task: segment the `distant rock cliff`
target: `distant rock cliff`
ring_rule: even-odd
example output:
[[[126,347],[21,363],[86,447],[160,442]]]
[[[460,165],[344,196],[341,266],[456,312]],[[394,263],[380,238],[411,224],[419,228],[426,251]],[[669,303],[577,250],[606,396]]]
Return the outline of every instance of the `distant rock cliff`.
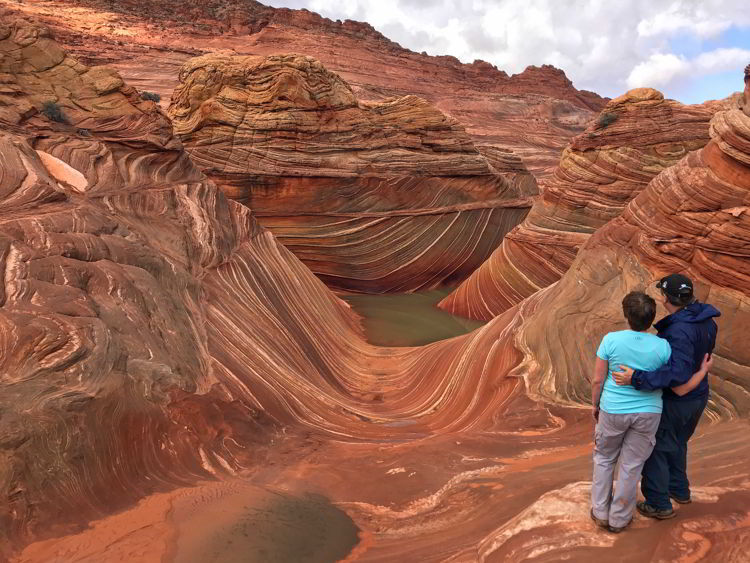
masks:
[[[591,92],[577,90],[562,71],[549,65],[529,66],[525,71],[511,76],[483,60],[466,64],[451,56],[431,56],[415,53],[386,38],[367,23],[352,21],[333,21],[306,10],[275,9],[251,0],[209,0],[187,4],[179,0],[156,1],[59,0],[54,3],[11,4],[13,10],[40,18],[53,29],[60,42],[85,63],[114,65],[133,86],[160,93],[166,105],[176,83],[180,66],[191,56],[213,52],[260,55],[295,53],[312,56],[349,83],[359,99],[380,100],[396,96],[418,95],[465,124],[467,131],[477,142],[505,146],[518,154],[538,179],[549,175],[557,163],[560,153],[574,135],[580,133],[607,101]]]

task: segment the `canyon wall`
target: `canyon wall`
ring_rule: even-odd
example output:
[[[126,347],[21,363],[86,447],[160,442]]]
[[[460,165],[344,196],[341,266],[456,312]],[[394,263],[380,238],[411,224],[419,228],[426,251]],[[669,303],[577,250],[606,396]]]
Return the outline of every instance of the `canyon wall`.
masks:
[[[623,214],[608,223],[587,240],[570,268],[560,281],[534,295],[536,313],[526,321],[518,337],[518,347],[535,359],[527,380],[530,393],[571,402],[583,402],[591,391],[588,377],[600,335],[622,326],[620,303],[625,294],[634,289],[654,290],[654,282],[671,272],[683,272],[695,281],[697,297],[716,306],[720,311],[715,370],[711,373],[711,416],[746,416],[750,410],[750,357],[744,330],[750,320],[750,121],[750,96],[746,90],[745,98],[735,97],[729,103],[730,109],[718,112],[710,122],[710,143],[659,174],[626,208]]]
[[[410,439],[491,424],[497,408],[518,388],[517,381],[498,377],[516,357],[506,335],[503,346],[495,341],[510,319],[498,321],[497,328],[415,349],[379,349],[366,344],[349,309],[267,231],[259,226],[248,207],[230,201],[192,165],[164,114],[107,68],[88,68],[69,57],[51,40],[44,26],[13,21],[0,27],[0,74],[3,80],[0,150],[0,236],[4,276],[0,298],[0,437],[0,516],[3,554],[34,539],[59,536],[153,493],[258,467],[283,428],[285,436],[300,431],[353,442]]]
[[[601,226],[621,214],[627,203],[639,194],[653,177],[708,141],[709,119],[721,106],[720,102],[689,107],[665,98],[653,89],[636,89],[608,103],[596,122],[580,135],[565,149],[552,179],[545,182],[545,190],[523,223],[511,231],[490,258],[449,296],[440,303],[440,307],[455,314],[482,320],[488,320],[556,281],[568,270],[582,244]]]
[[[415,291],[459,282],[479,266],[501,242],[504,235],[524,218],[537,191],[536,182],[513,153],[486,146],[481,153],[458,122],[442,113],[421,98],[409,96],[378,102],[358,102],[348,84],[313,58],[290,55],[241,57],[209,55],[186,62],[169,110],[177,132],[194,162],[231,198],[250,206],[256,218],[331,288],[374,293]],[[483,154],[489,154],[498,171]]]
[[[254,55],[293,53],[313,56],[350,84],[359,99],[378,100],[417,94],[461,122],[476,142],[504,146],[519,155],[537,178],[549,177],[559,160],[559,155],[571,138],[581,132],[607,101],[595,93],[576,89],[562,70],[546,65],[530,67],[513,76],[480,59],[466,65],[453,56],[433,56],[404,49],[366,23],[349,20],[336,22],[309,11],[268,7],[252,0],[209,0],[187,6],[181,0],[155,1],[54,0],[42,3],[18,3],[1,0],[1,4],[15,13],[33,16],[52,28],[60,42],[77,58],[89,64],[105,64],[115,67],[134,87],[159,93],[165,108],[177,84],[180,67],[192,56],[215,52]]]

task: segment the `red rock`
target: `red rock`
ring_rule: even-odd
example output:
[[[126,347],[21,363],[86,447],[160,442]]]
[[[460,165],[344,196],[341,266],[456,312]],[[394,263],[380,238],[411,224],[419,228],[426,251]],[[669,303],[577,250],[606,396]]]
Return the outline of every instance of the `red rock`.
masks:
[[[18,561],[162,561],[184,546],[242,549],[245,527],[258,525],[273,556],[312,552],[341,530],[333,522],[308,544],[294,530],[321,524],[290,517],[288,497],[326,495],[360,527],[360,542],[350,557],[374,561],[564,559],[680,559],[743,560],[750,503],[747,421],[703,426],[691,443],[691,477],[694,500],[675,520],[657,523],[638,518],[625,537],[602,534],[589,520],[586,480],[590,470],[591,430],[584,375],[599,337],[621,317],[615,306],[625,287],[682,264],[723,311],[711,414],[747,414],[746,346],[741,332],[747,321],[747,217],[749,116],[736,109],[713,119],[711,144],[657,177],[623,214],[592,236],[563,280],[469,334],[418,348],[376,348],[363,341],[351,312],[297,259],[254,221],[251,210],[231,201],[192,165],[163,115],[124,86],[105,94],[90,90],[86,67],[61,62],[42,71],[19,71],[48,58],[42,29],[3,22],[0,38],[0,72],[15,94],[3,98],[0,146],[0,518],[0,557],[39,539],[18,554]],[[72,124],[53,123],[41,116],[35,93],[52,91],[68,110]],[[513,160],[483,149],[488,159],[515,169]],[[38,49],[19,50],[17,39]],[[86,136],[77,131],[83,122],[91,126]]]
[[[519,154],[537,179],[550,175],[570,138],[581,132],[607,101],[596,94],[575,89],[562,71],[549,65],[533,66],[512,76],[481,60],[467,65],[450,56],[433,57],[414,53],[383,36],[367,23],[329,20],[309,11],[271,8],[250,0],[241,0],[228,4],[220,0],[209,0],[187,7],[177,0],[150,2],[123,0],[115,4],[92,0],[71,2],[64,0],[53,5],[33,3],[14,5],[14,9],[40,18],[53,29],[61,43],[85,63],[114,65],[132,85],[161,94],[165,108],[178,80],[179,67],[192,55],[215,52],[260,55],[295,53],[313,56],[351,85],[359,99],[380,100],[412,94],[424,98],[465,125],[469,134],[479,143],[501,145]]]
[[[525,325],[519,336],[519,345],[538,361],[534,376],[527,377],[532,395],[555,396],[567,401],[581,401],[587,396],[589,387],[587,376],[600,337],[608,331],[623,328],[619,301],[630,290],[643,288],[656,293],[653,282],[668,273],[683,272],[694,280],[698,297],[722,310],[716,352],[716,368],[711,380],[712,395],[708,406],[715,416],[746,416],[750,410],[750,350],[745,344],[745,328],[750,320],[750,162],[750,117],[741,110],[747,107],[750,95],[746,92],[744,97],[731,99],[726,110],[717,112],[710,124],[711,141],[702,149],[690,153],[676,164],[657,175],[640,194],[629,203],[624,212],[601,228],[585,243],[569,270],[558,283],[532,296],[536,313]]]
[[[440,303],[440,307],[453,313],[481,320],[490,319],[558,280],[568,270],[580,247],[596,229],[621,214],[626,204],[640,193],[653,177],[682,158],[690,151],[701,147],[708,142],[708,121],[721,104],[686,106],[665,98],[653,89],[636,89],[608,103],[596,123],[576,138],[564,152],[552,179],[546,181],[542,196],[536,201],[527,219],[507,235],[502,244],[484,264],[452,294]]]
[[[399,292],[430,289],[462,280],[481,264],[501,242],[503,236],[525,217],[538,186],[518,157],[490,146],[479,152],[459,123],[412,95],[380,102],[359,102],[346,82],[312,58],[289,55],[262,57],[237,57],[209,55],[186,62],[169,109],[176,129],[193,160],[228,196],[251,207],[257,219],[331,287],[348,291]]]

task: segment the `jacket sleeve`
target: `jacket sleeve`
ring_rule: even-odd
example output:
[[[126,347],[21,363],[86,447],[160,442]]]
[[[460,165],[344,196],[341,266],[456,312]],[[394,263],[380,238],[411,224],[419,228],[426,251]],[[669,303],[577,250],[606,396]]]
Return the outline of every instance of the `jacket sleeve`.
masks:
[[[671,346],[671,355],[668,362],[658,369],[653,371],[646,371],[636,370],[633,374],[631,384],[637,390],[653,390],[677,386],[687,382],[692,376],[694,372],[694,353],[692,341],[685,332],[678,330],[664,336]]]

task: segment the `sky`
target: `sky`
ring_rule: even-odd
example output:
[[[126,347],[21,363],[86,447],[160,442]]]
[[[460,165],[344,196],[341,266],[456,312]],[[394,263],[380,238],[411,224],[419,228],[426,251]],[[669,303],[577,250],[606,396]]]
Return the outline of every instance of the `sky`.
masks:
[[[452,55],[468,63],[480,58],[511,74],[521,72],[529,65],[551,64],[564,70],[577,88],[592,90],[603,96],[615,97],[632,88],[648,86],[684,103],[699,103],[709,99],[723,98],[743,87],[743,69],[750,61],[750,0],[267,0],[263,2],[276,7],[305,8],[332,19],[366,21],[390,39],[411,50],[436,55]]]

